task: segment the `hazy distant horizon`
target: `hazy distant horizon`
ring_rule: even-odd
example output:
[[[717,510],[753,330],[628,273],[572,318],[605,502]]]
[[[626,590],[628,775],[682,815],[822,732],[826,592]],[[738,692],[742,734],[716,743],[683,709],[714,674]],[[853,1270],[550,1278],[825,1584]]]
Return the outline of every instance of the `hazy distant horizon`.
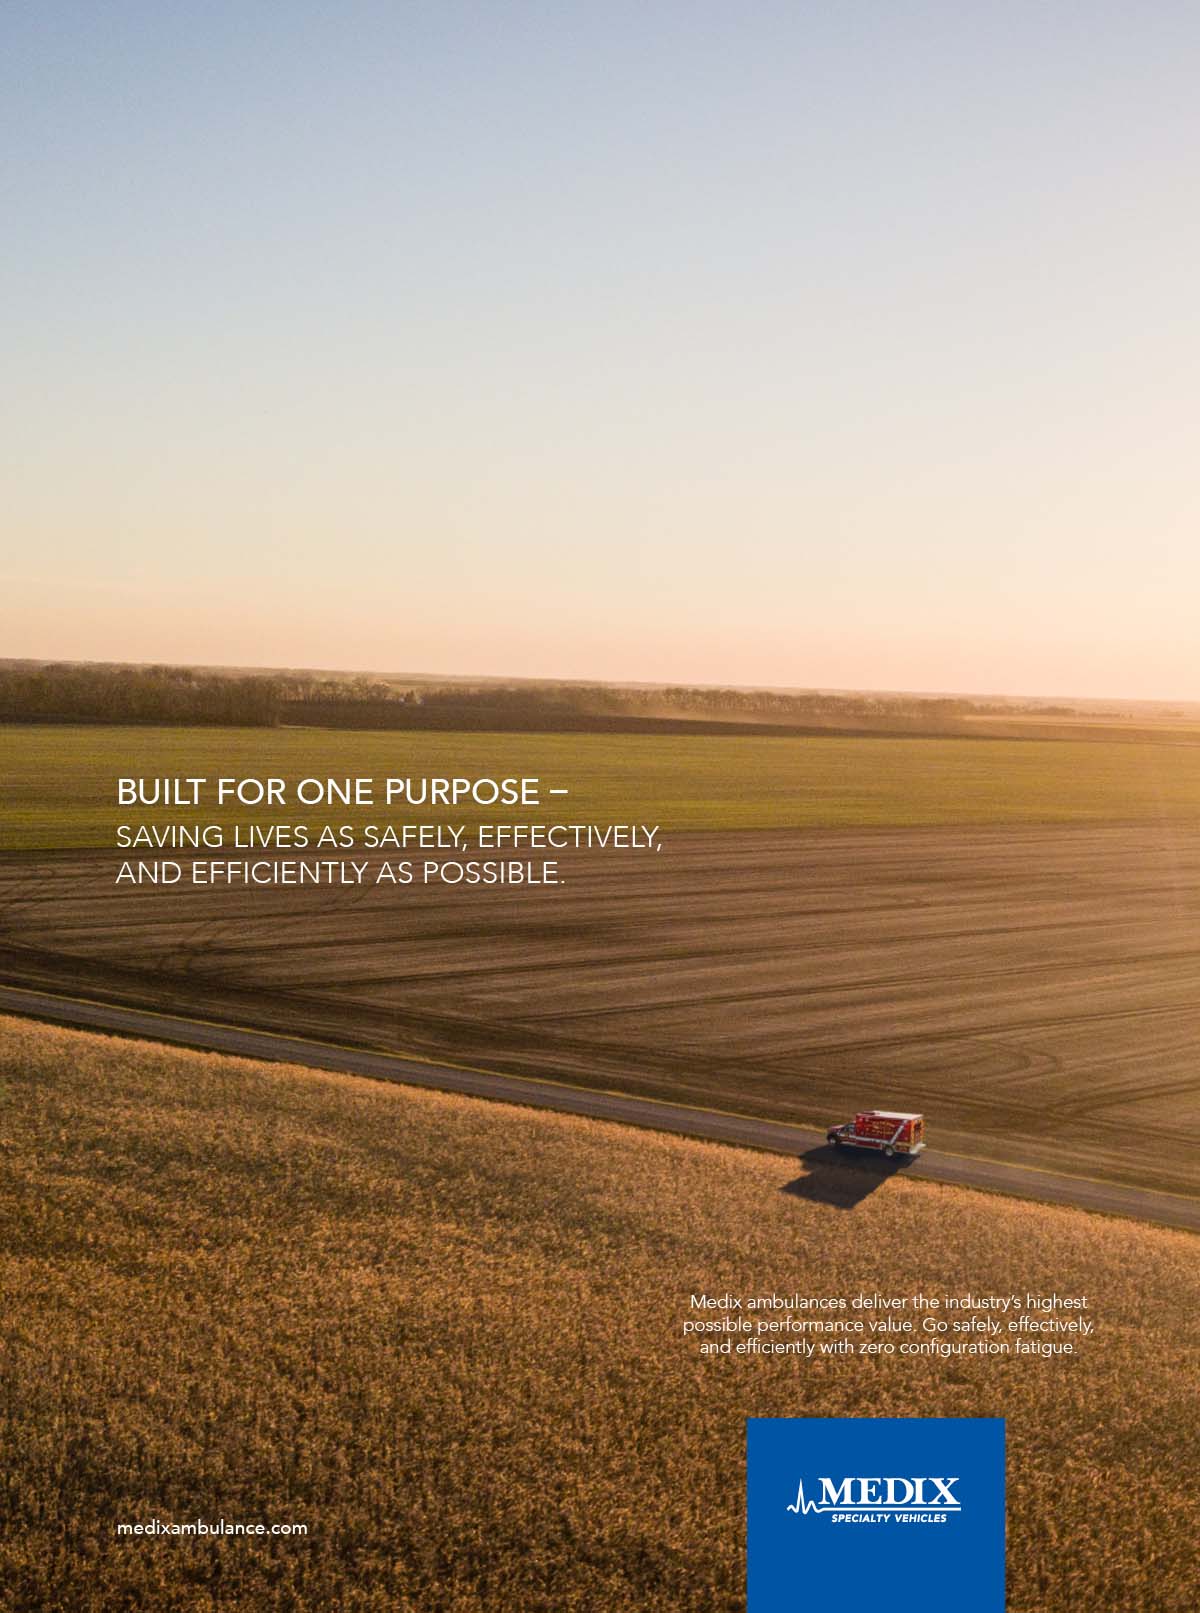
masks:
[[[34,656],[0,656],[0,666],[19,664],[149,668],[168,667],[203,673],[330,677],[365,677],[401,683],[486,683],[509,685],[604,687],[637,690],[683,688],[777,694],[846,697],[888,697],[922,699],[963,699],[981,702],[1028,702],[1036,704],[1072,704],[1078,707],[1166,708],[1200,711],[1200,701],[1177,697],[1137,697],[1114,694],[1091,696],[1063,693],[954,689],[887,688],[863,685],[839,686],[718,682],[677,679],[615,678],[497,673],[396,670],[362,666],[318,666],[304,663],[282,664],[187,662],[172,660],[133,661],[128,659]]]

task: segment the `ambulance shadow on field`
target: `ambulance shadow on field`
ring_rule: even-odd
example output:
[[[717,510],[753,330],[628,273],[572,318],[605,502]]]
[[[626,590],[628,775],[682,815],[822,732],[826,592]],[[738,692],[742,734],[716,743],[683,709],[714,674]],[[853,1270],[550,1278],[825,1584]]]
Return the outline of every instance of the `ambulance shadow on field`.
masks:
[[[808,1150],[798,1157],[805,1168],[805,1173],[784,1185],[779,1191],[793,1196],[844,1209],[851,1210],[894,1177],[910,1168],[915,1161],[902,1154],[889,1159],[880,1154],[859,1154],[848,1158],[850,1150],[842,1151],[825,1142]]]

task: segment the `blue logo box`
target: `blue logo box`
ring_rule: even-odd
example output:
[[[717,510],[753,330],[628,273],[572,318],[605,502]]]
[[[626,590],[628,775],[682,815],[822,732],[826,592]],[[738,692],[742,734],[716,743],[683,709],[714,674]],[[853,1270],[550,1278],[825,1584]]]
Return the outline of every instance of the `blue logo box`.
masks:
[[[842,1613],[1005,1613],[1005,1425],[1003,1419],[912,1418],[782,1419],[747,1419],[747,1613],[802,1613],[833,1608]]]

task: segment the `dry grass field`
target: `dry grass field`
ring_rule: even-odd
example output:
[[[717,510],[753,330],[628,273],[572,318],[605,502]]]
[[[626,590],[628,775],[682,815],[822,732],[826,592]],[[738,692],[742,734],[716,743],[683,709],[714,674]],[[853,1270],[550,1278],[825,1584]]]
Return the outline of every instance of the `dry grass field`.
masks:
[[[1169,824],[749,832],[673,836],[662,855],[584,853],[565,860],[566,884],[537,891],[417,887],[220,889],[112,887],[113,856],[63,853],[40,864],[0,860],[0,973],[10,980],[282,1031],[822,1126],[865,1103],[925,1111],[933,1147],[1195,1194],[1200,1184],[1200,832]]]
[[[1197,1313],[1200,1281],[1194,1237],[895,1178],[849,1209],[808,1194],[789,1161],[530,1111],[5,1021],[0,1024],[3,1337],[0,1604],[75,1613],[268,1613],[734,1613],[742,1604],[742,1428],[746,1415],[1007,1415],[1009,1428],[1011,1613],[1191,1613],[1195,1606]],[[897,1290],[1085,1292],[1099,1329],[1072,1360],[702,1360],[676,1330],[691,1290],[839,1292]],[[117,1538],[116,1523],[156,1518],[308,1523],[308,1538],[210,1541]]]

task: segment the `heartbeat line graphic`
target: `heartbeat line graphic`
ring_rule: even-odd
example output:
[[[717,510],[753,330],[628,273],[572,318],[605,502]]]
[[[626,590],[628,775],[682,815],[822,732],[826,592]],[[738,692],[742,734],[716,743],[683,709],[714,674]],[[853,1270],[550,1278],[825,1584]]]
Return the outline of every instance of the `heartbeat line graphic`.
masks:
[[[929,1511],[933,1503],[842,1503],[821,1503],[805,1498],[803,1479],[798,1484],[796,1502],[787,1504],[786,1510],[790,1513],[805,1515],[858,1510],[878,1512],[885,1511],[898,1512]],[[938,1502],[936,1507],[941,1511],[962,1510],[958,1502]]]

